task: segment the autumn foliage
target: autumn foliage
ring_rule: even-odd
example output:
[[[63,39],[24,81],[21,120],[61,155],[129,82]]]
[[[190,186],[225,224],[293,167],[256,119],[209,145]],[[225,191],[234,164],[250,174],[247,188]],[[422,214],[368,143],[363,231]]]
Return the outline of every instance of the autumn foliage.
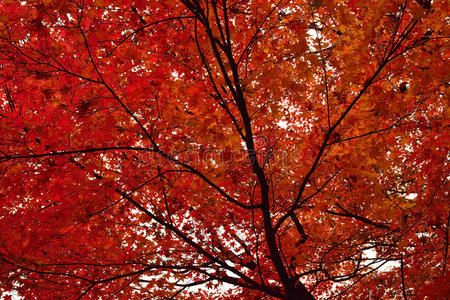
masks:
[[[448,262],[449,226],[449,97],[448,9],[446,0],[249,1],[233,0],[1,0],[0,11],[0,296],[20,295],[27,299],[318,299],[445,299],[450,294]]]

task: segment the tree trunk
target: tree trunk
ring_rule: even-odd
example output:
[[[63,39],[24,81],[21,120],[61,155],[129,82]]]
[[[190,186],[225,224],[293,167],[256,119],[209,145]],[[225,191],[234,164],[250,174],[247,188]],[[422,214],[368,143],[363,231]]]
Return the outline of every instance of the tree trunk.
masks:
[[[300,285],[297,286],[286,290],[286,295],[285,300],[315,300],[315,299],[312,295],[304,286],[300,284]]]

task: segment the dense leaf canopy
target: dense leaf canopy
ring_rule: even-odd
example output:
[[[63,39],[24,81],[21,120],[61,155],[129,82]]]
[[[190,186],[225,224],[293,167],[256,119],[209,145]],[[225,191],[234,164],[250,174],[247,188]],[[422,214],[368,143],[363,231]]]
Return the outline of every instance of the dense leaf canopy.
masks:
[[[271,0],[2,0],[0,10],[0,293],[33,299],[116,298],[123,299],[212,298],[229,299],[444,299],[450,293],[448,284],[449,202],[449,120],[448,9],[446,0],[329,0]]]

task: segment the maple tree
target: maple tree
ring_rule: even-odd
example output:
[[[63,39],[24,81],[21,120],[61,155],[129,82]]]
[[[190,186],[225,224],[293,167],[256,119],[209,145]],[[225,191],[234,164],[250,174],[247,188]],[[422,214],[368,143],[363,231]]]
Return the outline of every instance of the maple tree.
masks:
[[[449,206],[448,201],[449,158],[448,113],[448,21],[446,1],[333,0],[329,1],[155,0],[4,0],[0,2],[0,174],[0,291],[4,296],[17,294],[26,298],[127,298],[314,299],[444,299],[449,293],[448,281]]]

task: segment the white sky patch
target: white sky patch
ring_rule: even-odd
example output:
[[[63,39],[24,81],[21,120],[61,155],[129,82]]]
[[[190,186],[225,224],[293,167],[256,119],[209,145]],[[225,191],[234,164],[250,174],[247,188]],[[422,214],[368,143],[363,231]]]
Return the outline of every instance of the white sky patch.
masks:
[[[418,194],[416,193],[411,193],[406,196],[404,197],[409,200],[415,200],[413,199],[417,198]]]
[[[288,125],[288,122],[284,120],[279,120],[281,121],[278,121],[277,125],[282,128],[285,129],[287,129]]]
[[[371,268],[374,269],[378,268],[377,272],[381,273],[384,272],[389,271],[395,268],[400,267],[400,262],[398,261],[390,261],[386,262],[384,259],[380,258],[377,257],[377,251],[374,249],[368,249],[363,251],[363,255],[362,253],[363,258],[368,259],[368,264],[372,264]],[[378,259],[381,261],[373,264],[371,263],[377,260]]]

